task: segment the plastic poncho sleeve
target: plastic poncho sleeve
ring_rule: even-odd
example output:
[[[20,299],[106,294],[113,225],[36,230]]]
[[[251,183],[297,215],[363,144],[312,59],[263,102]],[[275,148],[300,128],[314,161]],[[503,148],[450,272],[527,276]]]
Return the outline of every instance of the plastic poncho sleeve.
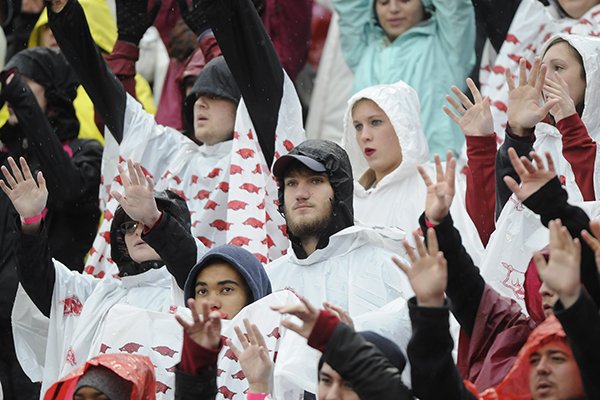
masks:
[[[268,166],[270,167],[274,159],[275,151],[275,137],[278,118],[283,92],[284,72],[274,47],[253,4],[248,0],[203,0],[207,18],[227,63],[240,90],[258,137],[259,143]]]
[[[472,2],[475,10],[476,18],[479,24],[482,25],[486,36],[490,41],[496,52],[499,52],[506,37],[515,14],[522,0],[506,0],[502,1],[492,0],[473,0]]]
[[[61,12],[57,14],[48,9],[49,19],[49,24],[62,51],[69,62],[74,68],[86,91],[92,100],[96,109],[115,138],[118,142],[122,141],[125,108],[126,104],[126,92],[119,81],[110,70],[96,46],[90,32],[84,12],[80,4],[75,0],[69,0]]]
[[[340,44],[345,61],[353,72],[357,68],[370,39],[370,19],[373,14],[371,7],[372,0],[332,0],[335,10],[339,17],[338,22],[339,28]]]
[[[69,156],[53,131],[46,116],[39,106],[32,92],[17,73],[6,87],[2,91],[2,97],[11,104],[22,128],[28,139],[29,146],[39,161],[46,180],[49,194],[48,204],[52,207],[63,208],[83,197],[96,197],[100,180],[100,167],[102,155],[102,148],[98,142],[88,142],[79,151],[77,157],[73,158]]]
[[[436,400],[443,399],[466,400],[475,400],[476,398],[464,385],[452,357],[453,342],[449,330],[449,308],[446,306],[438,308],[417,307],[416,299],[412,297],[409,301],[409,311],[413,329],[413,333],[407,349],[407,353],[411,368],[411,375],[413,394],[421,400]]]
[[[581,290],[580,295],[576,303],[567,309],[565,309],[560,300],[554,306],[555,315],[560,322],[568,337],[570,346],[578,365],[584,388],[587,399],[596,399],[600,398],[600,382],[598,379],[598,367],[600,364],[600,318],[594,303],[588,296],[585,290]]]

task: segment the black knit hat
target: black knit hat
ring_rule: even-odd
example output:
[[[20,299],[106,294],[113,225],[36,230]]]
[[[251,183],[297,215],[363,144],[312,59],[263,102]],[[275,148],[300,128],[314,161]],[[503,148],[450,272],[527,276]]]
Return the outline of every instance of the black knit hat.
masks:
[[[119,376],[114,372],[102,366],[92,366],[80,377],[77,383],[74,394],[81,388],[88,387],[95,389],[101,392],[109,398],[109,400],[128,400],[131,398],[132,382],[126,380]]]

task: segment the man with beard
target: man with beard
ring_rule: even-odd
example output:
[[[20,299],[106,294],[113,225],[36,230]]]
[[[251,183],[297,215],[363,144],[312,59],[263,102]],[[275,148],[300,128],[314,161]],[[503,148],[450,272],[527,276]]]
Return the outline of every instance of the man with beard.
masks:
[[[392,253],[384,248],[382,237],[370,228],[354,226],[353,197],[353,180],[350,162],[345,151],[333,142],[322,140],[309,140],[300,144],[287,155],[281,157],[274,165],[273,171],[279,183],[279,198],[280,210],[286,219],[287,233],[292,244],[293,253],[268,264],[266,268],[274,291],[285,288],[291,289],[314,304],[328,302],[343,307],[353,317],[375,310],[399,298],[407,299],[413,294],[406,280],[392,262]]]

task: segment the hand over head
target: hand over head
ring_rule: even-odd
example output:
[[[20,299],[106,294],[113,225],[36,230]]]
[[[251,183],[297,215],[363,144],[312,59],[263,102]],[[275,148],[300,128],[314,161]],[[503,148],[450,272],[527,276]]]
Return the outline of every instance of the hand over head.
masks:
[[[530,72],[529,79],[527,77],[527,62],[523,57],[519,63],[519,85],[516,86],[510,69],[507,69],[505,73],[509,89],[508,118],[508,122],[514,133],[520,136],[528,136],[530,129],[534,128],[536,124],[544,120],[548,113],[559,101],[555,99],[551,99],[544,103],[542,99],[542,89],[546,80],[547,66],[541,64],[540,59],[536,58]]]
[[[428,245],[427,248],[418,234],[414,231],[413,236],[416,243],[416,253],[406,240],[402,243],[408,255],[412,266],[408,266],[399,259],[395,257],[392,258],[393,262],[406,274],[415,294],[419,306],[426,307],[440,307],[444,305],[444,295],[447,285],[447,263],[442,252],[439,249],[436,234],[432,227],[427,230]]]
[[[439,223],[447,216],[455,194],[455,179],[456,161],[451,151],[448,151],[446,161],[446,170],[444,171],[441,164],[441,159],[437,154],[435,157],[436,180],[435,184],[422,166],[418,166],[418,170],[427,188],[427,192],[425,210],[425,214],[429,221],[435,224]]]
[[[472,79],[469,77],[466,81],[475,102],[474,105],[470,100],[458,87],[452,85],[451,90],[461,102],[459,103],[452,97],[448,95],[446,99],[452,106],[457,114],[455,114],[448,106],[443,106],[444,111],[461,129],[466,136],[483,136],[493,134],[494,130],[493,119],[490,108],[490,97],[483,98]]]
[[[562,226],[561,221],[557,219],[550,222],[548,226],[550,231],[549,260],[547,264],[541,253],[537,252],[534,255],[540,278],[549,289],[557,293],[564,306],[567,308],[574,304],[579,296],[581,286],[580,275],[581,246],[579,240],[572,238],[566,227]]]
[[[516,196],[522,202],[528,198],[556,176],[553,160],[548,152],[545,155],[548,164],[548,168],[546,168],[542,159],[536,152],[530,152],[530,155],[535,162],[535,166],[530,160],[523,156],[519,158],[516,152],[513,148],[509,148],[508,153],[511,163],[521,181],[520,185],[511,176],[505,176],[503,179],[508,187]]]
[[[154,189],[152,177],[146,176],[140,164],[127,160],[127,171],[120,163],[118,166],[118,171],[124,187],[124,196],[115,191],[111,192],[112,196],[118,201],[128,215],[132,220],[141,222],[147,227],[152,228],[159,218],[161,214],[157,207],[153,189]]]

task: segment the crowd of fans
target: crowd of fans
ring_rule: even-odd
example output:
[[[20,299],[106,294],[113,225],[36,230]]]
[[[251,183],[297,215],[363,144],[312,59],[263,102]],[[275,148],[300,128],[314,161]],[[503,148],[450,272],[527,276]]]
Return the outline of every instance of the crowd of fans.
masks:
[[[599,0],[5,0],[0,11],[0,400],[245,399],[600,400],[600,166],[596,137],[600,129],[600,7]]]

